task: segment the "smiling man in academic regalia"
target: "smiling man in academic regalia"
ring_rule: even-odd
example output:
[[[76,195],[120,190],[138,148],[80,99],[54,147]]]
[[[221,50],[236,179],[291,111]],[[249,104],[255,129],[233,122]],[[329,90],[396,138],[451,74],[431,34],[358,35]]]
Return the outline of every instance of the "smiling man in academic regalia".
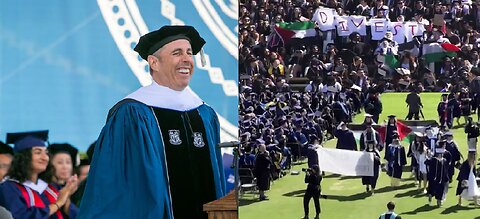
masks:
[[[207,214],[202,209],[204,204],[224,196],[226,192],[220,148],[215,147],[220,140],[219,122],[214,110],[203,102],[188,86],[194,70],[193,56],[199,52],[205,43],[195,28],[188,26],[165,26],[157,30],[142,36],[135,48],[139,55],[148,62],[153,80],[152,84],[137,90],[118,103],[110,110],[109,115],[96,144],[84,196],[81,203],[80,218],[178,218],[207,218]]]

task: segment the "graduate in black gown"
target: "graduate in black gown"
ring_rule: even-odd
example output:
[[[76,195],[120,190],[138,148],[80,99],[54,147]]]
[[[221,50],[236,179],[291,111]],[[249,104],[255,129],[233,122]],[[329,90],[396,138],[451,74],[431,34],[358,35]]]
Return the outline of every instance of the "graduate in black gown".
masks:
[[[273,164],[265,145],[264,144],[260,144],[258,148],[258,152],[256,157],[255,160],[255,176],[257,179],[257,185],[260,194],[259,197],[260,200],[265,200],[268,198],[265,194],[265,191],[270,189],[271,173],[271,169]]]
[[[404,167],[407,163],[406,158],[406,153],[404,147],[400,144],[398,134],[394,134],[396,135],[393,135],[393,142],[388,146],[389,148],[389,153],[386,158],[388,162],[387,174],[391,177],[391,186],[396,187],[400,186],[400,181],[403,171],[403,165]]]
[[[469,151],[467,160],[466,160],[461,164],[459,173],[457,177],[458,184],[457,182],[457,184],[456,195],[459,196],[457,205],[460,206],[462,205],[462,192],[463,194],[466,189],[468,194],[469,180],[470,175],[473,171],[474,176],[477,177],[476,164],[475,165],[476,159],[476,155],[475,151]],[[478,201],[474,203],[478,205]]]
[[[384,141],[386,146],[390,145],[392,143],[394,134],[398,134],[397,123],[395,116],[396,115],[390,115],[389,114],[388,119],[386,126],[385,141]],[[389,151],[388,146],[385,151],[385,158]]]
[[[376,149],[374,141],[368,141],[367,144],[367,148],[366,146],[365,152],[372,153],[374,157],[373,166],[373,171],[374,175],[372,176],[362,176],[362,184],[367,186],[366,187],[366,192],[371,192],[372,196],[374,194],[374,190],[375,190],[380,171],[380,152]]]
[[[411,160],[412,172],[416,179],[416,183],[418,183],[418,189],[421,189],[423,184],[423,190],[426,194],[427,176],[426,178],[427,170],[425,164],[426,156],[428,152],[428,147],[425,145],[423,133],[419,132],[414,132],[415,136],[415,140],[411,142],[407,156],[411,156]]]
[[[373,128],[371,124],[367,123],[366,122],[366,126],[365,130],[361,133],[360,138],[359,145],[360,143],[360,150],[362,151],[366,149],[366,142],[369,141],[374,141],[375,146],[377,149],[377,150],[381,151],[383,148],[382,144],[383,144],[379,133]]]
[[[459,162],[462,156],[459,150],[457,145],[453,139],[453,133],[449,132],[446,132],[444,135],[445,139],[446,137],[446,142],[445,149],[450,153],[451,157],[449,164],[449,173],[450,183],[452,182],[454,174],[455,174],[455,166],[457,166],[457,162],[459,166],[460,165]]]
[[[437,107],[437,111],[439,119],[439,124],[442,125],[448,126],[450,129],[452,126],[452,121],[448,118],[450,118],[448,115],[448,103],[447,98],[448,94],[442,94],[441,96],[441,100],[438,105]]]
[[[448,161],[443,157],[445,150],[441,145],[435,149],[434,156],[428,159],[425,162],[427,166],[428,172],[427,176],[428,180],[428,187],[427,191],[429,204],[431,204],[432,198],[433,196],[437,201],[437,206],[439,207],[442,205],[444,193],[445,188],[449,181],[448,170]],[[444,141],[439,141],[440,145],[444,143]]]
[[[342,122],[338,125],[338,126],[335,132],[335,136],[338,140],[337,141],[336,148],[339,149],[350,150],[357,151],[357,146],[355,138],[353,132],[347,127],[346,123]]]

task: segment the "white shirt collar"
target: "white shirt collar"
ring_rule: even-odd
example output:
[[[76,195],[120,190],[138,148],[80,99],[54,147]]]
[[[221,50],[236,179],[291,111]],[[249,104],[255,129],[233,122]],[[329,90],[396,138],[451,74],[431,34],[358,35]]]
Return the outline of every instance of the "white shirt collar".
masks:
[[[175,110],[182,111],[187,111],[198,107],[204,103],[197,94],[194,93],[191,88],[187,86],[184,90],[180,91],[176,91],[164,86],[160,85],[158,85],[154,80],[151,85],[146,86],[140,88],[123,99],[131,98],[129,99],[134,99],[147,105],[155,107]]]
[[[28,180],[21,184],[28,187],[36,191],[41,194],[42,194],[44,190],[48,187],[48,184],[44,181],[40,179],[39,178],[37,184],[29,180]]]

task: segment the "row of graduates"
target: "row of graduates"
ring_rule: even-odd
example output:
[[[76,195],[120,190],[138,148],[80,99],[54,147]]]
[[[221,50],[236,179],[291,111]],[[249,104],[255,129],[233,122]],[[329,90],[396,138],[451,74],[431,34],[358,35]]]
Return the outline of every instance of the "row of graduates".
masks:
[[[458,92],[454,92],[447,94],[445,93],[441,95],[441,99],[437,106],[437,111],[440,124],[448,127],[449,128],[453,128],[453,122],[454,118],[457,118],[457,124],[459,124],[459,118],[463,116],[466,120],[468,116],[470,116],[472,111],[476,111],[479,107],[480,101],[480,95],[469,92],[467,87]],[[480,120],[480,109],[477,113],[477,120]]]
[[[81,199],[81,194],[88,172],[89,161],[85,159],[80,161],[78,154],[78,150],[69,144],[51,144],[47,146],[48,131],[33,131],[35,132],[8,133],[6,144],[2,143],[0,147],[1,151],[14,155],[10,167],[7,173],[0,182],[0,206],[7,210],[11,214],[13,218],[44,219],[51,218],[56,219],[77,218],[79,210],[78,206]],[[74,169],[78,165],[79,176],[73,175]],[[13,143],[13,148],[8,145]],[[89,152],[93,152],[92,146]]]
[[[448,132],[439,137],[431,147],[428,136],[419,132],[415,132],[416,138],[411,143],[407,153],[404,147],[400,143],[399,135],[395,133],[392,136],[393,142],[386,147],[387,153],[385,157],[387,161],[386,168],[388,177],[391,177],[391,187],[398,187],[403,174],[403,168],[407,163],[407,157],[411,157],[411,162],[412,172],[418,181],[418,188],[423,189],[423,193],[429,195],[429,204],[434,196],[437,201],[437,206],[441,206],[445,200],[449,185],[453,181],[456,167],[460,169],[457,179],[457,186],[456,193],[459,197],[457,205],[461,205],[462,198],[471,199],[475,200],[480,196],[480,192],[476,183],[476,173],[475,160],[476,152],[473,150],[469,150],[468,159],[460,164],[461,155],[455,142],[454,143],[452,133]],[[366,191],[373,195],[380,172],[381,163],[380,152],[381,148],[372,140],[368,140],[364,151],[373,153],[374,157],[374,176],[362,176],[362,184],[366,186]],[[432,128],[428,128],[425,132],[430,133]]]
[[[441,206],[445,200],[448,192],[449,185],[453,182],[456,168],[460,169],[457,179],[456,195],[459,196],[458,205],[461,205],[462,198],[472,199],[476,199],[480,194],[475,178],[477,174],[475,164],[476,149],[470,149],[466,161],[460,162],[463,157],[459,150],[457,145],[453,139],[452,132],[440,133],[437,138],[429,138],[420,133],[416,133],[416,139],[410,144],[409,154],[412,158],[412,170],[418,181],[418,188],[421,189],[423,184],[423,192],[429,195],[429,204],[434,196],[437,201],[437,206]],[[431,132],[431,130],[426,131]]]

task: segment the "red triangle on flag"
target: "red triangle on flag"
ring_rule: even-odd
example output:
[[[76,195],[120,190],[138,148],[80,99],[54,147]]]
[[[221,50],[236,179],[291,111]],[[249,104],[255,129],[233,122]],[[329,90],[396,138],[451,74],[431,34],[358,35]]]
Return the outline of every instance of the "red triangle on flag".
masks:
[[[291,38],[292,37],[295,35],[295,32],[290,30],[284,29],[277,26],[275,26],[275,30],[282,39],[283,40],[283,44],[286,45]]]
[[[399,135],[399,139],[402,140],[411,133],[412,129],[408,126],[399,121],[397,121],[397,130]]]

